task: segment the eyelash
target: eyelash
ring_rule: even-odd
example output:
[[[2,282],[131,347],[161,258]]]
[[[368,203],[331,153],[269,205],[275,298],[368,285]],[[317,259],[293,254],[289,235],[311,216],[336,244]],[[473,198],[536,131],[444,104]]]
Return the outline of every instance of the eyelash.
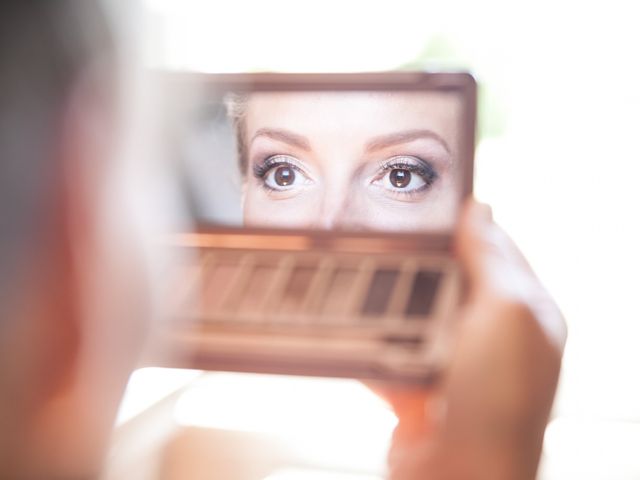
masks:
[[[418,189],[408,191],[398,190],[391,190],[394,194],[408,196],[416,195],[421,193],[430,188],[439,176],[433,166],[428,162],[418,157],[401,155],[402,156],[396,156],[386,160],[380,164],[380,174],[376,175],[376,179],[382,178],[385,174],[395,169],[402,169],[419,175],[426,184]]]
[[[252,168],[254,177],[261,180],[260,185],[268,191],[280,191],[266,184],[265,178],[271,170],[277,167],[285,165],[290,167],[308,178],[308,176],[304,170],[290,159],[292,158],[287,155],[278,154],[265,157],[260,163],[256,163]]]

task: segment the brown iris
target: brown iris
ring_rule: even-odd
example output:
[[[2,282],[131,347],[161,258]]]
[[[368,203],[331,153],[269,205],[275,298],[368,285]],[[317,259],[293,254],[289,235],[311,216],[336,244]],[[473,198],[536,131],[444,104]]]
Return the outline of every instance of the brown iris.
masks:
[[[281,166],[275,169],[274,175],[274,179],[277,185],[282,186],[289,186],[294,182],[295,178],[295,172],[293,168],[288,166]]]
[[[408,186],[411,180],[411,172],[405,169],[394,169],[389,172],[389,177],[391,184],[397,188],[404,188]]]

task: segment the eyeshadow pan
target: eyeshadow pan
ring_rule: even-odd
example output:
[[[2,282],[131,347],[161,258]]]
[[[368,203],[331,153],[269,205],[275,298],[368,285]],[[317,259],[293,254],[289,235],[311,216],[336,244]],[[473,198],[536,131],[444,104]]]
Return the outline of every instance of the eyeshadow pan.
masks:
[[[216,311],[219,307],[220,302],[224,297],[231,284],[231,281],[237,273],[239,265],[230,263],[220,263],[213,266],[209,272],[205,272],[204,277],[202,307],[205,315]]]
[[[389,269],[381,269],[374,272],[362,309],[363,314],[375,316],[379,316],[385,314],[395,284],[398,277],[398,271]]]
[[[254,267],[251,273],[251,277],[247,283],[238,309],[241,312],[256,312],[261,306],[266,297],[276,269],[269,265],[260,265]]]
[[[336,315],[344,312],[351,297],[351,293],[356,275],[356,270],[352,269],[336,269],[333,273],[328,286],[321,306],[321,310],[324,315]]]
[[[314,275],[317,271],[317,267],[306,266],[298,266],[294,268],[288,280],[287,285],[280,301],[280,312],[285,313],[292,313],[298,311],[304,302],[306,295]]]
[[[410,295],[405,312],[409,316],[425,316],[430,313],[437,288],[439,282],[441,277],[441,272],[423,270],[419,270],[414,277]]]
[[[200,292],[199,286],[200,286],[201,267],[200,263],[192,260],[186,261],[177,265],[172,265],[169,276],[170,281],[166,288],[168,297],[167,303],[171,311],[175,309],[192,313],[194,308],[197,304]]]

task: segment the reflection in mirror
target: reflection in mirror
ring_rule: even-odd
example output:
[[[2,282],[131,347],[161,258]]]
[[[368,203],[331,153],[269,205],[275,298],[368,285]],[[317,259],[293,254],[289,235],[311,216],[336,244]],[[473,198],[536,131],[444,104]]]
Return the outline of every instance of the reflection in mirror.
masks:
[[[203,223],[268,227],[404,231],[444,231],[452,229],[463,192],[462,132],[463,100],[455,91],[258,91],[240,93],[226,91],[201,97],[187,116],[188,122],[180,153],[182,172],[190,204],[196,218]]]

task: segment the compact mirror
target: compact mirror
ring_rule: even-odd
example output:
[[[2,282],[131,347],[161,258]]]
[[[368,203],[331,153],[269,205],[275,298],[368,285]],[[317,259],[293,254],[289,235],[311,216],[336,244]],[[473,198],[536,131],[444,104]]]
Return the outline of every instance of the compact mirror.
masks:
[[[181,103],[174,128],[178,133],[175,152],[180,177],[191,213],[199,224],[217,226],[408,232],[448,232],[454,226],[462,199],[471,192],[473,139],[475,112],[475,82],[467,73],[406,73],[304,75],[282,74],[217,75],[175,74],[167,76]]]
[[[182,269],[172,277],[177,319],[162,336],[160,351],[176,350],[182,354],[171,361],[159,354],[162,364],[192,368],[381,379],[425,383],[434,381],[446,359],[451,319],[461,297],[461,273],[448,245],[463,200],[471,191],[475,109],[475,83],[470,75],[462,73],[384,73],[376,74],[287,75],[283,74],[223,75],[168,74],[165,103],[175,171],[197,228],[176,234],[169,243],[187,257]]]

